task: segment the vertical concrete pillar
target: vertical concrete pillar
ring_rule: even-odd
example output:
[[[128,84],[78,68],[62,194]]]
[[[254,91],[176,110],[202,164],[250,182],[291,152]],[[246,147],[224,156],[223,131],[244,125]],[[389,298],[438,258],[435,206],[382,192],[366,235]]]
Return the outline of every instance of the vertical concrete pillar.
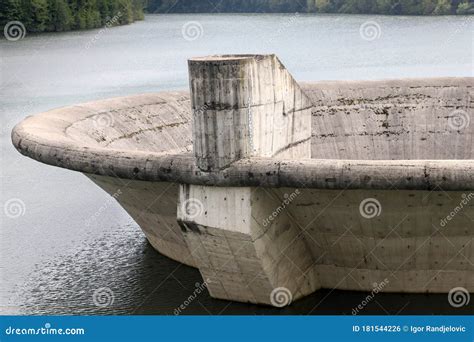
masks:
[[[281,305],[289,304],[289,297],[294,299],[312,292],[320,287],[313,268],[314,261],[310,250],[302,237],[303,233],[291,217],[291,212],[282,208],[283,200],[274,190],[244,187],[216,187],[181,185],[178,209],[178,219],[186,242],[196,263],[207,282],[212,297],[248,302]],[[282,158],[310,158],[311,118],[311,103],[279,60],[273,55],[239,55],[235,56],[216,56],[190,59],[189,63],[190,85],[194,123],[193,128],[193,145],[197,164],[201,170],[217,172],[226,168],[232,163],[241,159],[260,156]],[[276,213],[276,218],[270,221],[266,219]],[[283,293],[275,293],[275,289],[282,289]]]
[[[194,122],[193,133],[193,144],[198,166],[203,170],[218,170],[226,167],[236,160],[253,156],[296,158],[310,158],[311,118],[311,103],[295,81],[275,55],[239,55],[235,56],[215,56],[189,59],[189,67],[191,98]]]

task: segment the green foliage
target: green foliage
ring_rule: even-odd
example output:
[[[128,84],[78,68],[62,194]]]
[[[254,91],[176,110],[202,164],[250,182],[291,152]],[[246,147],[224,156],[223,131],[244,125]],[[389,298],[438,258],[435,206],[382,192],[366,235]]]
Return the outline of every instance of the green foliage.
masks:
[[[203,13],[236,12],[265,12],[352,13],[403,15],[442,15],[449,14],[470,15],[474,14],[474,0],[468,0],[300,0],[188,0],[184,1],[170,0],[0,0],[0,24],[2,28],[8,21],[20,20],[29,32],[62,31],[128,24],[144,18],[143,11],[145,7],[149,13],[190,13],[199,12]]]
[[[73,19],[71,11],[67,3],[63,0],[48,0],[48,6],[49,14],[48,23],[45,31],[66,31],[72,28],[73,23]]]
[[[22,17],[20,20],[30,32],[40,32],[45,30],[48,20],[48,5],[46,0],[24,0],[21,2],[22,12]]]
[[[28,32],[63,31],[78,29],[87,29],[133,23],[133,21],[143,19],[144,0],[0,0],[0,24],[2,27],[7,23],[14,20],[21,21],[26,28]]]
[[[20,0],[0,0],[0,21],[3,25],[2,26],[9,21],[17,21],[21,19],[22,17],[22,5]]]
[[[148,0],[147,10],[151,13],[183,13],[248,12],[276,12],[341,13],[376,14],[403,15],[433,15],[456,14],[474,14],[474,7],[473,0],[305,0],[194,0],[179,1],[173,0]]]
[[[135,1],[132,3],[133,19],[134,20],[142,20],[144,19],[144,15],[143,11],[144,5],[142,1]]]
[[[472,2],[467,1],[460,3],[457,8],[456,13],[462,15],[474,14],[474,3]]]
[[[438,0],[437,4],[433,12],[433,14],[438,15],[443,15],[450,14],[451,12],[451,4],[449,0]]]

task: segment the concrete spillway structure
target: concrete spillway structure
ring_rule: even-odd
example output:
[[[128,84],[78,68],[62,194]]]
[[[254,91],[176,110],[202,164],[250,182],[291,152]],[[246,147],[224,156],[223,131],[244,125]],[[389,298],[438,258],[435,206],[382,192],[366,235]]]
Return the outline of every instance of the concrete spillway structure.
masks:
[[[458,286],[474,292],[474,171],[472,105],[474,96],[472,78],[449,78],[321,82],[298,84],[274,55],[233,55],[190,59],[190,92],[171,92],[122,97],[61,108],[27,118],[13,129],[12,142],[21,153],[42,162],[82,172],[116,199],[140,226],[155,249],[173,259],[200,269],[212,297],[280,306],[280,290],[296,299],[322,288],[330,288],[371,291],[375,288],[391,292],[447,292]]]

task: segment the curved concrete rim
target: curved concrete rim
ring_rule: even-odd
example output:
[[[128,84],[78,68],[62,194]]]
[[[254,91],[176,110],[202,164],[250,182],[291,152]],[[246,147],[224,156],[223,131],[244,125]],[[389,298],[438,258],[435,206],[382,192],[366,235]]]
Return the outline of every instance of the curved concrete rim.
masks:
[[[252,60],[253,58],[257,58],[265,56],[266,55],[260,54],[227,54],[225,55],[215,55],[196,57],[189,58],[188,60],[192,62],[194,61],[205,62],[226,61],[230,62],[234,61],[238,61],[244,59]],[[272,57],[275,54],[271,54]]]
[[[225,170],[217,172],[203,172],[196,166],[194,155],[190,153],[172,154],[105,148],[82,144],[67,135],[66,130],[73,123],[99,113],[129,106],[133,103],[143,105],[185,97],[190,93],[184,92],[165,92],[121,97],[91,102],[62,108],[30,116],[15,127],[12,132],[12,142],[22,154],[47,164],[91,174],[95,174],[147,181],[162,181],[201,185],[246,187],[250,186],[331,189],[376,189],[453,191],[474,190],[474,160],[353,160],[331,159],[309,159],[289,160],[269,158],[249,158],[237,161]],[[459,78],[406,79],[375,81],[333,81],[311,82],[312,86],[331,87],[337,86],[338,82],[353,83],[354,87],[398,85],[402,86],[414,82],[419,85],[438,83],[462,83],[472,84],[473,78]]]

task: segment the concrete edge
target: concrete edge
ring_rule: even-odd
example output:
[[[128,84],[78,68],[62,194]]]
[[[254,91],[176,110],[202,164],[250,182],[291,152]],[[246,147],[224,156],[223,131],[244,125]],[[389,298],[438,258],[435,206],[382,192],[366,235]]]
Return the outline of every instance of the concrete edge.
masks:
[[[261,158],[244,159],[234,163],[223,172],[203,172],[196,166],[193,154],[179,154],[151,153],[140,151],[121,150],[82,145],[67,135],[67,127],[75,121],[81,120],[110,108],[117,109],[135,105],[145,105],[152,102],[182,100],[184,96],[188,96],[188,92],[162,92],[160,93],[129,96],[91,102],[57,109],[29,117],[14,127],[12,134],[12,142],[19,152],[31,158],[44,163],[86,173],[147,181],[165,181],[200,185],[284,187],[330,189],[374,189],[454,191],[474,190],[474,160],[349,160],[327,159],[284,160]],[[473,84],[474,77],[458,78],[411,79],[370,81],[328,81],[307,83],[303,84],[303,89],[310,86],[375,86],[380,87],[407,86],[411,83],[422,86]]]

